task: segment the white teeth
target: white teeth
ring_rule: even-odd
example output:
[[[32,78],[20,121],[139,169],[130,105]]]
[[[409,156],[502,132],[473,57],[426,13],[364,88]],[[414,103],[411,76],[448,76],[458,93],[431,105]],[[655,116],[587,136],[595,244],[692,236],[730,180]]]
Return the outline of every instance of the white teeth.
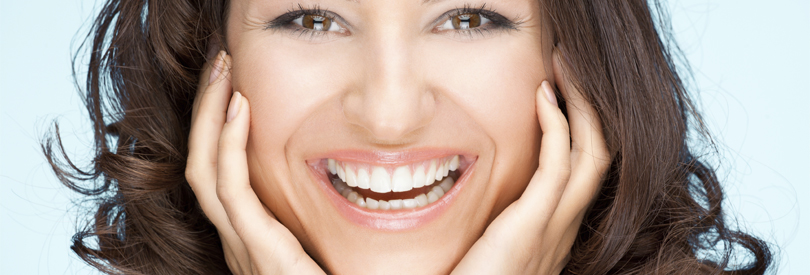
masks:
[[[457,170],[460,165],[460,155],[416,163],[393,168],[392,174],[388,172],[391,168],[362,164],[345,163],[332,159],[327,159],[327,167],[330,173],[336,175],[350,187],[357,187],[363,189],[370,189],[375,192],[383,193],[392,192],[403,192],[418,188],[425,186],[433,185],[436,181],[440,181],[448,176],[449,172]]]
[[[459,167],[460,163],[459,156],[457,155],[453,157],[450,162],[450,168],[448,168],[452,171],[456,171]]]
[[[379,200],[378,206],[380,210],[389,210],[390,208],[390,203],[388,201],[382,200],[380,202]]]
[[[395,210],[400,209],[402,208],[403,200],[399,199],[395,200],[391,200],[389,201],[390,207],[390,209]]]
[[[445,192],[444,191],[440,186],[434,186],[431,190],[430,192],[433,192],[439,197],[443,196]],[[350,201],[352,201],[351,198]]]
[[[376,200],[370,198],[366,198],[366,207],[369,209],[378,209],[379,205],[379,202]]]
[[[402,192],[411,190],[413,186],[413,178],[410,173],[410,168],[407,166],[400,166],[394,170],[393,176],[391,182],[391,190],[394,192]]]
[[[438,164],[440,165],[438,166],[436,171],[435,180],[437,181],[441,180],[444,176],[444,172],[445,168],[444,162]]]
[[[416,197],[408,199],[399,199],[387,201],[383,200],[377,200],[370,198],[365,198],[342,181],[338,179],[334,179],[333,184],[336,190],[349,201],[359,205],[357,206],[375,210],[387,210],[410,209],[424,207],[438,200],[454,186],[454,180],[448,176],[439,183],[431,188],[429,192],[417,195]],[[345,173],[349,174],[352,169],[346,168]]]
[[[357,187],[357,178],[356,174],[352,168],[348,166],[347,165],[345,169],[346,181],[347,185],[351,187]]]
[[[437,166],[436,162],[435,160],[431,160],[430,165],[427,171],[426,180],[426,184],[425,182],[424,186],[428,186],[432,184],[434,181],[436,176]]]
[[[356,204],[360,207],[376,210],[387,210],[410,209],[424,207],[441,199],[442,196],[451,190],[456,182],[448,176],[449,172],[458,170],[460,166],[460,155],[454,156],[415,163],[397,167],[389,174],[390,168],[359,163],[346,163],[332,159],[327,159],[327,168],[330,173],[337,176],[330,178],[335,190],[349,201]],[[413,198],[392,200],[388,201],[365,198],[353,188],[368,189],[375,193],[404,192],[432,185],[428,192],[420,194]]]
[[[417,201],[414,199],[406,199],[402,201],[403,208],[406,209],[412,209],[417,207],[418,205]]]
[[[328,169],[331,174],[336,174],[337,171],[336,168],[335,160],[333,159],[329,159],[327,160],[328,164]]]
[[[413,184],[413,188],[419,188],[425,186],[426,182],[426,178],[425,180],[426,175],[424,169],[425,169],[423,165],[417,165],[416,169],[414,171],[412,180]]]
[[[418,205],[418,207],[422,207],[427,205],[428,203],[428,199],[426,195],[425,194],[421,194],[415,198],[416,201]]]
[[[435,193],[431,191],[432,192],[428,192],[427,196],[428,204],[437,201],[439,198],[439,196],[435,194]]]
[[[359,168],[357,174],[357,186],[360,188],[365,189],[369,189],[370,178],[369,175],[368,171],[364,168]]]
[[[380,167],[373,168],[370,180],[370,189],[375,192],[380,193],[386,193],[391,191],[391,178],[385,168]]]

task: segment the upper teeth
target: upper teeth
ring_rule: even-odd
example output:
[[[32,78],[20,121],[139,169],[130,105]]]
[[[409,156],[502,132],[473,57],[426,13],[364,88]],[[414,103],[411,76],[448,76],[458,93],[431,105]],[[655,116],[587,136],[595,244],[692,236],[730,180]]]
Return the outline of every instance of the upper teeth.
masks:
[[[353,163],[328,159],[328,169],[331,174],[335,174],[350,187],[356,187],[380,193],[395,192],[404,192],[412,189],[430,185],[448,175],[449,171],[456,171],[459,167],[459,155],[442,158],[399,166],[392,169],[382,166],[378,166],[360,163]]]

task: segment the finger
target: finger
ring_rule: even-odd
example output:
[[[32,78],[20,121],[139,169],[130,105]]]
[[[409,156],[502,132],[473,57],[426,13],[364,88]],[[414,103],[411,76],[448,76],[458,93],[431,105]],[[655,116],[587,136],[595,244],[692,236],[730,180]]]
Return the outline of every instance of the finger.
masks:
[[[198,198],[203,206],[212,199],[216,202],[214,181],[216,174],[217,146],[222,127],[225,122],[225,112],[231,92],[230,82],[227,77],[228,71],[229,57],[222,52],[217,57],[215,63],[209,71],[209,76],[201,75],[201,85],[207,86],[198,93],[193,112],[192,124],[189,136],[189,152],[186,170],[186,177]],[[212,85],[204,84],[210,82]]]
[[[214,63],[206,68],[200,78],[200,88],[195,100],[191,130],[189,136],[189,153],[186,166],[185,176],[207,218],[216,226],[221,237],[229,240],[235,254],[243,255],[244,250],[239,247],[240,243],[236,234],[230,227],[227,216],[216,194],[217,156],[217,146],[222,127],[225,122],[225,112],[231,92],[231,86],[228,78],[230,59],[223,51],[216,56]],[[215,70],[220,72],[211,74]]]
[[[229,88],[229,71],[230,57],[223,50],[210,57],[209,61],[205,63],[200,74],[198,82],[198,87],[192,110],[192,122],[196,120],[196,116],[200,109],[199,107],[202,101],[201,98],[209,90],[208,88],[214,84],[221,82],[223,80],[228,81],[227,85]],[[227,101],[230,94],[224,99]]]
[[[560,197],[553,214],[548,220],[547,226],[542,233],[542,246],[541,250],[557,256],[544,258],[541,266],[557,265],[560,270],[566,261],[565,257],[570,251],[575,239],[582,220],[590,202],[595,198],[603,174],[609,164],[609,158],[603,136],[600,120],[597,113],[570,78],[566,74],[559,51],[555,49],[553,55],[553,70],[556,84],[565,100],[569,123],[572,146],[569,154],[570,162],[566,163],[570,168],[570,175]]]
[[[573,147],[574,151],[581,151],[586,157],[581,160],[590,161],[592,167],[606,168],[609,163],[610,159],[602,129],[601,119],[591,103],[585,98],[581,92],[569,77],[565,74],[564,65],[559,51],[555,49],[553,56],[554,71],[555,79],[562,95],[565,99],[568,112],[568,119],[570,124]],[[580,159],[572,160],[574,163],[579,164]]]
[[[211,73],[216,64],[214,64],[220,60],[219,54],[217,54],[205,62],[201,70],[198,81],[198,85],[197,90],[194,101],[192,107],[192,122],[195,121],[196,115],[199,110],[200,100],[205,91],[209,85]]]
[[[573,244],[578,229],[589,205],[596,196],[600,186],[602,177],[610,164],[610,158],[602,131],[601,121],[596,111],[573,82],[564,69],[565,64],[561,58],[559,50],[555,49],[553,56],[553,67],[556,83],[566,103],[573,145],[571,152],[571,173],[570,178],[557,208],[550,221],[545,233],[554,242],[546,243],[558,253],[565,254]]]
[[[218,147],[217,194],[223,206],[233,228],[245,245],[252,257],[266,258],[258,255],[272,255],[272,259],[284,262],[292,262],[283,257],[296,257],[304,254],[299,243],[290,241],[296,239],[284,226],[270,216],[252,188],[249,179],[246,150],[250,120],[249,116],[250,112],[247,100],[240,93],[234,92],[227,113],[227,121],[223,128]],[[282,251],[277,254],[273,251]]]
[[[570,148],[568,123],[557,105],[553,90],[548,82],[545,80],[537,92],[536,101],[538,118],[542,133],[539,161],[539,167],[518,202],[527,220],[539,222],[531,225],[535,227],[544,225],[554,212],[567,182],[570,170]]]
[[[572,144],[572,172],[568,188],[576,193],[569,194],[572,198],[564,198],[568,201],[577,203],[576,208],[566,208],[571,210],[584,208],[598,189],[602,177],[610,164],[610,158],[602,131],[602,125],[598,114],[590,102],[586,99],[573,82],[566,74],[559,51],[555,49],[553,59],[555,80],[562,95],[565,99],[570,127]]]

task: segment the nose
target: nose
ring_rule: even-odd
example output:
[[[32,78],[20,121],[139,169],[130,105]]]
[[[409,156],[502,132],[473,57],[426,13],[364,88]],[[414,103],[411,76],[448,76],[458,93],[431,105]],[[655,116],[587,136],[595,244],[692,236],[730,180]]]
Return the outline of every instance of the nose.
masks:
[[[361,83],[356,84],[357,89],[344,97],[343,108],[344,115],[351,124],[358,126],[374,139],[386,143],[395,143],[401,141],[419,129],[425,126],[431,121],[435,111],[435,97],[419,74],[419,65],[414,55],[416,50],[412,39],[408,39],[405,35],[399,34],[395,31],[389,30],[365,40],[368,49],[355,68],[364,76],[358,78]]]

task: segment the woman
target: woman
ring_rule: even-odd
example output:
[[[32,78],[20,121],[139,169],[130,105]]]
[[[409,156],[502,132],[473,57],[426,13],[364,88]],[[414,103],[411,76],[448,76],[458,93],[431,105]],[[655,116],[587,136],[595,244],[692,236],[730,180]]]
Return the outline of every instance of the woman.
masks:
[[[86,98],[95,127],[97,156],[93,171],[80,171],[71,162],[59,163],[49,142],[44,148],[58,175],[74,190],[100,198],[94,224],[75,236],[73,249],[88,262],[109,273],[181,274],[376,273],[466,273],[681,274],[734,272],[760,274],[768,267],[770,255],[765,244],[752,236],[726,229],[720,209],[722,194],[714,174],[691,155],[686,139],[688,130],[703,132],[664,41],[654,27],[665,22],[645,1],[602,2],[576,1],[264,1],[253,0],[178,2],[109,1],[96,20]],[[754,256],[743,265],[730,265],[731,244],[740,244]],[[72,180],[96,180],[102,185],[83,187]],[[98,248],[85,243],[86,237],[98,237]],[[221,52],[206,58],[205,51]]]

